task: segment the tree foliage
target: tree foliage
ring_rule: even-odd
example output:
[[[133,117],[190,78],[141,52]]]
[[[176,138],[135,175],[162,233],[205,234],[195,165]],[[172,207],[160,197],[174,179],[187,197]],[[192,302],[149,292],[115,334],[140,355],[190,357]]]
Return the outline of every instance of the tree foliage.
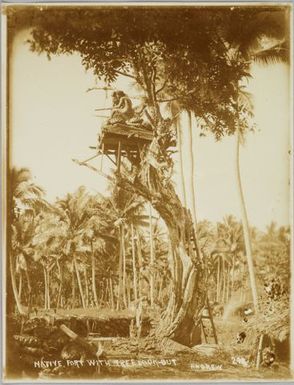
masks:
[[[287,14],[287,7],[268,6],[258,7],[195,7],[188,6],[160,7],[146,6],[85,7],[81,6],[69,7],[42,6],[38,7],[14,7],[10,9],[10,24],[17,29],[32,28],[31,50],[39,53],[46,52],[49,58],[53,55],[79,53],[86,69],[91,69],[98,78],[102,78],[108,83],[114,82],[118,76],[123,74],[133,79],[145,93],[147,102],[156,109],[157,103],[163,100],[177,100],[183,108],[193,111],[198,118],[202,118],[204,127],[212,131],[217,138],[234,130],[235,107],[232,101],[235,93],[234,84],[244,77],[249,76],[249,63],[237,56],[230,55],[230,47],[236,47],[249,58],[252,52],[248,52],[248,46],[252,47],[252,40],[258,45],[258,38],[266,34],[279,38],[285,35],[285,18]]]

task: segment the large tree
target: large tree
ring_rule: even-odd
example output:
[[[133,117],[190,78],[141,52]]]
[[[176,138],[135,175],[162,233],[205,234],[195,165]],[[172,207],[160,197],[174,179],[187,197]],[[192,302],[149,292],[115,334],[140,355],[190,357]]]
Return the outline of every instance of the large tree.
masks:
[[[119,186],[140,195],[151,203],[165,222],[168,229],[171,244],[170,255],[170,268],[173,280],[173,288],[167,308],[158,330],[164,331],[160,336],[169,336],[182,343],[193,345],[192,334],[196,319],[203,307],[206,297],[207,277],[196,242],[195,253],[189,245],[193,229],[193,225],[190,214],[180,201],[171,181],[173,162],[168,150],[176,138],[173,126],[173,117],[164,118],[161,113],[160,102],[178,100],[180,108],[191,111],[204,121],[206,126],[218,138],[225,134],[232,134],[235,129],[236,108],[231,102],[235,92],[234,86],[244,75],[244,65],[236,60],[227,60],[228,47],[224,43],[223,32],[232,10],[228,7],[199,7],[189,6],[159,7],[143,6],[85,7],[79,6],[62,8],[51,6],[31,7],[11,7],[10,24],[16,28],[32,28],[31,49],[38,53],[46,52],[48,56],[78,52],[85,67],[92,70],[97,77],[109,83],[114,82],[121,74],[132,79],[145,95],[146,106],[154,133],[154,138],[148,151],[141,152],[141,163],[133,161],[131,174],[124,172],[116,176]],[[247,7],[248,17],[255,13],[261,12],[261,7]],[[268,7],[269,11],[276,7]]]

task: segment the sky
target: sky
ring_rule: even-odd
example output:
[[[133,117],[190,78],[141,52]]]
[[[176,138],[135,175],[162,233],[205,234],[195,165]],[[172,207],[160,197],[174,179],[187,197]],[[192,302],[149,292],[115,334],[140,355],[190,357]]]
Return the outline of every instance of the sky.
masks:
[[[22,32],[15,39],[12,54],[10,115],[12,139],[11,150],[13,167],[28,167],[31,171],[35,182],[46,190],[46,198],[52,202],[70,192],[74,192],[79,186],[84,185],[92,192],[107,193],[107,183],[105,179],[86,167],[78,166],[72,159],[84,160],[95,154],[88,146],[95,146],[103,120],[95,115],[95,108],[111,107],[110,95],[106,99],[104,91],[86,91],[90,88],[98,85],[91,72],[86,72],[78,55],[65,55],[54,57],[49,61],[45,54],[38,55],[29,51],[29,47],[25,42],[29,36],[27,32]],[[240,152],[241,173],[249,220],[251,224],[263,230],[272,220],[281,225],[289,224],[290,127],[289,68],[286,64],[273,64],[266,66],[254,65],[252,69],[253,76],[248,85],[248,91],[252,93],[255,111],[256,132],[247,135],[245,143]],[[206,219],[219,222],[226,215],[232,214],[239,218],[240,213],[236,183],[235,161],[236,143],[235,137],[227,137],[217,143],[212,136],[200,137],[196,122],[194,126],[193,145],[197,215],[199,220]],[[188,194],[191,188],[191,160],[186,149],[189,144],[187,133],[183,130],[183,143],[185,182]],[[136,89],[121,77],[113,87],[123,90],[132,96],[136,96]],[[174,179],[178,193],[182,194],[179,181],[179,167],[176,155]],[[111,165],[104,158],[103,171],[107,173]],[[91,164],[99,167],[99,159],[94,159]],[[186,116],[182,115],[182,121],[185,126]],[[188,198],[188,205],[191,209],[192,201]]]

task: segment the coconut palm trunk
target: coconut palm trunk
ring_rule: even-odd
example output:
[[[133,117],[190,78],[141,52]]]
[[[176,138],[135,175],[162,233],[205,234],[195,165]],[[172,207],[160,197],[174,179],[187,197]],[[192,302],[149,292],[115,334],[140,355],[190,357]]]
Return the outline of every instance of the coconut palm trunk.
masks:
[[[95,307],[98,307],[98,300],[96,284],[95,269],[95,255],[93,246],[93,242],[91,240],[91,268],[92,284],[92,288],[93,296]]]
[[[256,282],[253,259],[252,251],[252,247],[250,233],[250,229],[248,219],[247,212],[243,190],[242,185],[240,167],[240,148],[241,134],[239,128],[237,128],[236,133],[236,175],[240,207],[241,213],[241,217],[245,247],[246,256],[248,267],[250,284],[252,296],[253,303],[254,305],[255,311],[258,311],[258,298]]]
[[[122,276],[122,288],[123,300],[125,308],[127,308],[127,304],[126,281],[126,259],[125,240],[125,229],[123,223],[121,226],[121,239],[122,257],[122,263],[123,267]]]
[[[120,310],[121,306],[122,298],[122,281],[123,273],[122,275],[123,269],[123,257],[122,246],[122,242],[121,225],[119,228],[119,251],[118,276],[119,274],[118,281],[118,287],[117,306],[117,310]]]
[[[12,287],[13,292],[18,312],[22,315],[26,314],[21,303],[18,293],[16,281],[15,272],[12,259],[11,253],[9,253],[9,259],[10,271]]]
[[[186,208],[187,206],[187,198],[185,182],[184,171],[183,153],[182,150],[182,129],[180,117],[176,119],[177,140],[177,148],[179,155],[180,176],[181,182],[182,194],[183,200],[183,204]]]
[[[75,257],[74,257],[73,261],[76,274],[80,296],[82,304],[82,306],[85,310],[86,307],[84,295],[82,285],[78,268],[77,263]]]
[[[76,294],[75,285],[76,287],[75,282],[75,273],[74,262],[72,262],[72,308],[76,307],[75,306],[75,300]]]
[[[196,230],[197,221],[196,202],[196,195],[195,188],[196,184],[195,177],[195,169],[194,165],[195,161],[194,159],[193,142],[193,129],[192,114],[189,110],[188,113],[188,123],[189,143],[189,148],[190,168],[191,192],[192,208],[192,213],[193,221],[195,229]]]
[[[110,297],[111,309],[114,310],[115,308],[114,300],[113,285],[112,278],[109,278],[109,283],[110,293]]]
[[[149,226],[150,246],[150,299],[151,307],[155,306],[154,305],[154,264],[155,260],[154,251],[153,229],[152,222],[152,208],[150,203],[149,205]]]
[[[61,305],[61,296],[62,292],[63,278],[61,269],[59,261],[57,260],[56,262],[58,271],[59,281],[58,294],[56,304],[56,308],[59,308]]]
[[[132,262],[133,276],[133,280],[134,298],[135,302],[137,302],[138,298],[137,279],[136,259],[135,248],[134,229],[133,223],[131,225],[131,239],[132,257]]]
[[[47,291],[47,273],[45,267],[43,266],[44,282],[44,309],[46,310],[48,307],[47,300],[48,302]]]
[[[87,268],[85,265],[84,269],[84,273],[85,289],[85,304],[87,308],[89,305],[89,294],[88,279]]]
[[[217,269],[217,300],[215,301],[219,302],[220,300],[221,283],[221,258],[222,257],[218,256]]]
[[[20,270],[19,278],[18,291],[18,295],[21,302],[22,287],[22,274]]]
[[[47,278],[47,283],[46,281],[47,287],[47,309],[50,309],[51,308],[50,293],[50,271],[48,270],[46,270]]]
[[[139,299],[141,298],[142,294],[142,278],[141,274],[142,268],[142,253],[141,242],[139,232],[137,229],[136,234],[137,245],[138,261],[139,270],[138,285],[138,295]]]

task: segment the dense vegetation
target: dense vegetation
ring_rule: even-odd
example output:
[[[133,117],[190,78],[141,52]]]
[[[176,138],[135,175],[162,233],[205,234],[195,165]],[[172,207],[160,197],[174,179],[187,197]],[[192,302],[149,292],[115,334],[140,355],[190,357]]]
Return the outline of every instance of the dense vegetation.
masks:
[[[41,188],[33,184],[28,169],[13,170],[14,185],[13,198],[14,203],[13,212],[11,256],[12,260],[11,273],[9,281],[13,283],[14,295],[18,308],[21,312],[25,309],[33,310],[67,308],[90,308],[119,310],[126,309],[134,312],[138,303],[143,301],[145,311],[155,310],[163,312],[170,293],[171,276],[168,270],[168,251],[170,246],[165,225],[159,219],[157,213],[150,214],[148,204],[139,197],[124,191],[114,184],[108,197],[90,195],[83,186],[52,205],[45,201]],[[241,223],[234,217],[228,216],[222,222],[214,224],[208,221],[198,222],[197,229],[199,244],[209,278],[209,297],[211,304],[216,303],[226,306],[232,297],[240,297],[239,306],[249,302],[251,297],[248,291],[248,270],[244,253],[244,243]],[[265,314],[265,309],[257,327],[277,338],[282,331],[281,340],[289,334],[289,326],[286,321],[288,314],[290,239],[289,228],[277,227],[273,222],[264,233],[253,227],[251,233],[253,244],[255,265],[260,296],[265,299],[265,285],[276,279],[280,285],[280,291],[276,297],[277,303],[266,323],[263,318]],[[150,263],[153,254],[154,265]],[[262,306],[267,306],[265,300]],[[284,307],[283,315],[280,311]]]

